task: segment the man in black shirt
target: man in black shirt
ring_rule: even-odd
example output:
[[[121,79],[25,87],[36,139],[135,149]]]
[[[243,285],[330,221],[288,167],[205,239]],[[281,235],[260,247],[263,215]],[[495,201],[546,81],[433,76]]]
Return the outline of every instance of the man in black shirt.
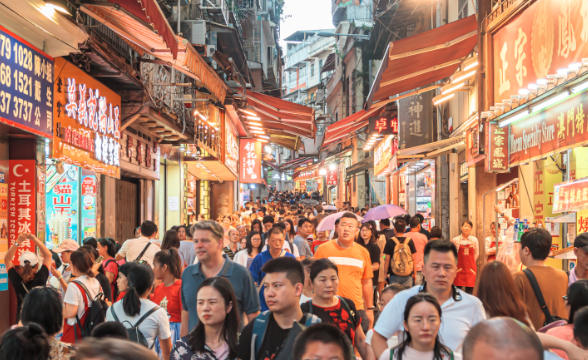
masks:
[[[391,222],[390,224],[390,219],[386,218],[385,219],[381,219],[379,223],[380,227],[380,234],[385,236],[387,243],[394,235],[394,230],[390,228]]]
[[[390,241],[387,241],[384,251],[386,255],[385,264],[385,268],[389,275],[389,283],[398,283],[411,288],[413,281],[412,275],[399,274],[395,274],[391,265],[394,260],[394,253],[396,244],[392,238]],[[406,222],[403,218],[399,218],[395,221],[394,226],[396,233],[395,239],[399,241],[399,246],[403,245],[405,241],[409,241],[407,244],[410,250],[411,256],[416,253],[416,249],[412,240],[412,239],[405,237],[404,234],[406,227]]]
[[[309,325],[320,322],[319,318],[311,314],[304,314],[299,306],[300,297],[303,289],[304,273],[301,264],[295,259],[288,257],[279,257],[266,263],[262,269],[266,274],[263,281],[265,298],[269,310],[262,313],[244,328],[239,339],[238,358],[242,360],[273,360],[290,359],[292,354],[294,341],[297,335]]]

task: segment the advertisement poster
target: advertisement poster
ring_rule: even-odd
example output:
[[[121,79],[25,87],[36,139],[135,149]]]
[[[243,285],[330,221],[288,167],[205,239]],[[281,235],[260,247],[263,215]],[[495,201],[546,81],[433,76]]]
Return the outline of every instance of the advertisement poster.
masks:
[[[9,164],[10,172],[8,188],[8,227],[9,247],[16,242],[19,234],[34,234],[36,222],[36,211],[35,213],[36,199],[35,185],[36,169],[35,160],[9,160]],[[27,238],[18,249],[13,259],[13,263],[17,264],[22,253],[26,251],[35,251],[35,245]]]
[[[2,179],[0,182],[0,291],[4,291],[8,290],[8,280],[7,276],[6,267],[4,263],[4,258],[5,254],[8,249],[8,184],[4,183]],[[0,179],[6,178],[3,173]]]
[[[60,164],[56,172],[55,165],[49,165],[47,173],[53,175],[47,182],[46,189],[46,210],[47,218],[46,231],[47,237],[46,242],[49,247],[56,247],[65,239],[72,239],[79,242],[79,186],[79,167],[67,164]],[[54,181],[55,177],[60,180]]]
[[[261,165],[262,157],[262,144],[255,139],[240,139],[240,175],[239,179],[241,183],[262,183]]]
[[[97,180],[95,175],[89,174],[85,174],[83,170],[81,186],[81,194],[82,204],[81,202],[82,239],[89,237],[96,237],[96,230],[97,200],[96,202],[97,194]]]

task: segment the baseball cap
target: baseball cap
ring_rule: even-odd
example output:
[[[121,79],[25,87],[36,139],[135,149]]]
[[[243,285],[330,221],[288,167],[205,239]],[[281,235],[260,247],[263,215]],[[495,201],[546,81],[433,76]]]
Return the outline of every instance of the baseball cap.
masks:
[[[21,254],[19,258],[19,262],[21,266],[25,266],[27,261],[32,267],[33,267],[37,265],[39,261],[38,257],[35,253],[28,251],[26,251]]]
[[[574,243],[574,247],[576,248],[580,248],[588,252],[588,233],[582,233],[575,238]]]
[[[78,243],[75,241],[71,239],[66,239],[62,241],[62,243],[58,246],[52,250],[56,253],[60,253],[66,251],[76,251],[79,247]]]

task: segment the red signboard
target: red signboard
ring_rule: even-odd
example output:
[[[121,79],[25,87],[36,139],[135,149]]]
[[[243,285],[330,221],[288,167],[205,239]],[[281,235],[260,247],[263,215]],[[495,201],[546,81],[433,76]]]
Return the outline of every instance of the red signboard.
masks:
[[[573,146],[579,146],[588,141],[588,121],[584,107],[588,102],[588,93],[584,93],[575,96],[551,108],[545,110],[527,119],[510,125],[509,140],[510,164],[514,165],[542,157],[551,152],[560,151]]]
[[[396,116],[391,117],[383,116],[377,117],[379,118],[370,119],[370,130],[369,128],[370,133],[377,133],[381,135],[397,135],[399,127],[398,117]]]
[[[8,204],[8,218],[9,248],[15,243],[20,234],[35,234],[36,216],[36,194],[35,181],[36,173],[35,160],[9,160],[10,171],[9,175]],[[19,258],[22,253],[26,251],[35,251],[35,245],[31,241],[27,239],[19,247],[13,261],[14,264],[18,264]]]
[[[588,57],[588,28],[588,2],[584,0],[537,0],[513,20],[493,34],[493,53],[494,101],[498,102],[518,93],[519,89],[526,87],[531,83],[535,83],[537,79],[544,78],[549,74],[556,74],[559,69],[566,68],[572,63],[579,62]]]
[[[262,151],[262,144],[254,139],[240,139],[240,175],[239,179],[241,183],[262,183],[261,171]]]
[[[552,211],[553,213],[560,212],[565,212],[586,209],[588,209],[588,177],[580,180],[562,183],[555,185],[554,189],[553,206]]]
[[[327,176],[327,184],[328,186],[332,186],[337,185],[338,179],[338,170],[336,169],[334,170],[329,170]]]
[[[488,123],[489,130],[488,133],[488,153],[486,159],[486,168],[488,172],[505,172],[509,170],[508,151],[508,147],[507,128],[501,128],[495,123]]]

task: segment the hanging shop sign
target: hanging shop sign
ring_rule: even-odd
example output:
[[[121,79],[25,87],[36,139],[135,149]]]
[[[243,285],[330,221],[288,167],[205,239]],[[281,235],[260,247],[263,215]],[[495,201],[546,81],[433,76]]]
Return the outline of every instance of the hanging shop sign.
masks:
[[[588,57],[588,47],[584,45],[588,40],[588,2],[581,0],[538,0],[529,6],[519,15],[492,35],[493,40],[494,86],[494,101],[498,102],[518,94],[519,89],[526,87],[531,83],[535,83],[537,79],[545,78],[549,74],[556,74],[559,69],[566,68],[572,63],[579,62]]]
[[[483,159],[485,142],[485,132],[486,126],[485,122],[481,121],[475,121],[473,125],[465,131],[466,155],[466,161],[469,166],[473,166],[479,161]]]
[[[583,93],[575,96],[553,107],[547,109],[525,120],[510,125],[509,140],[510,166],[514,165],[543,157],[548,154],[588,143],[588,121],[584,104],[588,104],[588,93]]]
[[[61,58],[55,59],[54,117],[53,159],[60,159],[92,171],[116,178],[120,178],[120,127],[121,97],[74,65]]]
[[[47,173],[52,175],[51,180],[46,187],[46,214],[47,218],[46,227],[46,243],[52,247],[57,247],[64,239],[80,240],[78,232],[79,226],[79,194],[80,168],[76,166],[67,164],[62,164],[63,168],[61,174],[55,170],[56,165],[49,165],[47,169]],[[58,178],[58,182],[53,180]]]
[[[412,96],[399,100],[399,108],[398,112],[399,122],[399,148],[404,149],[433,142],[433,107],[432,103],[433,93],[429,91],[424,93]]]
[[[327,175],[327,185],[330,186],[336,186],[338,183],[338,169],[332,170],[329,169]]]
[[[0,121],[14,127],[45,137],[51,137],[53,130],[52,124],[53,112],[53,59],[49,56],[14,34],[0,26]]]
[[[10,170],[8,192],[8,230],[9,248],[15,243],[20,234],[36,234],[36,214],[35,210],[36,204],[35,178],[36,174],[36,169],[35,160],[9,160],[9,166]],[[13,264],[18,264],[20,256],[23,252],[28,251],[35,252],[35,245],[28,238],[19,247],[13,260]]]
[[[302,170],[294,174],[294,177],[295,181],[299,181],[306,180],[318,177],[319,175],[318,170],[315,166],[313,169],[308,169]]]
[[[120,168],[140,176],[154,180],[159,180],[160,154],[160,148],[159,144],[147,140],[127,131],[123,131],[121,140],[120,163]]]
[[[254,139],[240,139],[240,174],[239,179],[241,183],[261,183],[262,181],[261,169],[262,153],[262,143]]]
[[[96,175],[86,173],[86,171],[82,170],[81,193],[81,228],[82,238],[92,237],[96,237],[97,231],[97,179]]]
[[[0,291],[8,291],[8,277],[5,264],[3,262],[4,256],[8,249],[8,185],[5,181],[5,177],[3,172],[0,172],[0,256],[2,260],[0,260]]]
[[[389,163],[392,157],[392,150],[394,141],[392,136],[386,136],[374,149],[374,173],[376,176],[381,174],[388,170]]]
[[[234,131],[229,119],[225,119],[225,144],[224,163],[234,174],[238,174],[239,150],[238,139],[235,131]]]
[[[553,208],[552,212],[555,213],[588,209],[588,178],[584,178],[579,180],[556,184],[554,188],[553,203]]]
[[[488,123],[488,151],[486,159],[486,168],[488,172],[505,172],[509,170],[508,153],[508,144],[507,129],[499,127],[497,123]]]
[[[398,116],[395,113],[390,116],[380,116],[369,119],[369,133],[371,134],[375,133],[381,135],[397,135],[399,128]]]

